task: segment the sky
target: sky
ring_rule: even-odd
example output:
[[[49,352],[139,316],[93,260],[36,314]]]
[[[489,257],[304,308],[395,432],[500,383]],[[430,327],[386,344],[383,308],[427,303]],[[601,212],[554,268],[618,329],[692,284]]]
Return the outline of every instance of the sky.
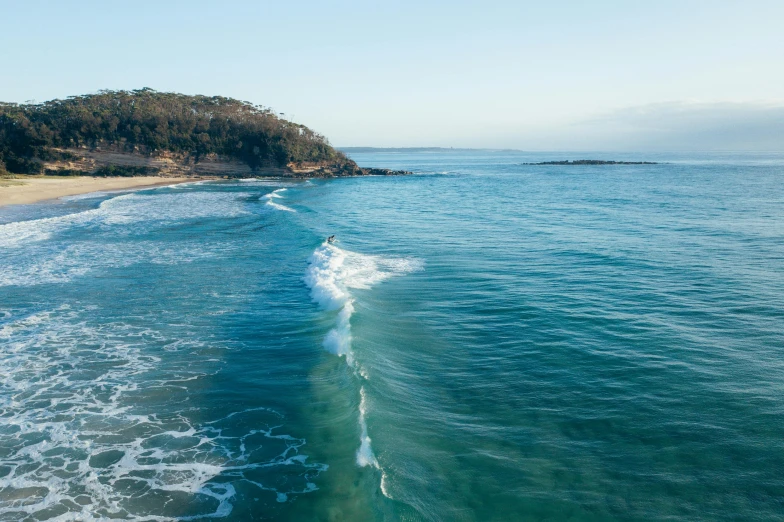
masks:
[[[0,100],[11,102],[41,101],[110,89],[151,88],[162,91],[229,96],[268,107],[327,136],[337,146],[428,146],[510,148],[533,150],[784,150],[784,0],[536,1],[397,1],[393,2],[204,0],[123,2],[83,0],[79,2],[0,0]]]

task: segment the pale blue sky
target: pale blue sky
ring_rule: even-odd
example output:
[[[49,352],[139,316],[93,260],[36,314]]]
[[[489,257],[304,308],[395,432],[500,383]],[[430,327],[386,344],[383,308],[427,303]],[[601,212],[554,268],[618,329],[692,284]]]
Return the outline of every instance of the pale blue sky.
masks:
[[[335,145],[511,147],[525,149],[784,148],[784,1],[598,1],[588,2],[436,1],[431,2],[201,1],[69,2],[0,0],[0,100],[22,102],[113,89],[153,88],[159,90],[231,96],[270,107],[325,134]],[[751,129],[757,138],[751,141],[737,129]]]

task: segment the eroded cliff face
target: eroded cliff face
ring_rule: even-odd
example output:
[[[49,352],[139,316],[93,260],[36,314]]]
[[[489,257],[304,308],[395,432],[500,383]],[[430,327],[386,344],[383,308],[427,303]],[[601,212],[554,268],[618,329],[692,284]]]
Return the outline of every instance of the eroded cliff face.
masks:
[[[52,174],[71,172],[76,173],[81,172],[88,175],[94,174],[103,167],[129,167],[147,171],[148,174],[176,177],[188,176],[249,177],[258,174],[245,163],[212,154],[198,158],[194,155],[173,153],[165,151],[148,154],[140,152],[130,152],[108,148],[89,149],[85,148],[54,149],[54,151],[69,159],[43,162],[44,172]],[[285,175],[284,169],[269,169],[272,175]]]
[[[270,167],[252,168],[246,163],[214,154],[198,157],[193,154],[174,153],[166,151],[147,153],[140,151],[130,151],[107,147],[93,149],[83,148],[51,149],[63,159],[42,161],[45,174],[73,174],[94,175],[105,171],[107,167],[123,169],[141,175],[153,175],[173,177],[225,177],[236,178],[259,177],[293,177],[304,178],[317,177],[322,178],[351,176],[404,174],[404,172],[393,171],[385,169],[363,169],[350,161],[339,164],[331,164],[322,162],[290,163],[285,167]]]

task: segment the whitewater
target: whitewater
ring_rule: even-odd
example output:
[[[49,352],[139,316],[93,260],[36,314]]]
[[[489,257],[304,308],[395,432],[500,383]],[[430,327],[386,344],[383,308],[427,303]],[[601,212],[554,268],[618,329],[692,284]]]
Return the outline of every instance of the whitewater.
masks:
[[[583,157],[569,154],[458,150],[354,154],[359,165],[413,171],[411,176],[300,180],[219,180],[140,190],[89,194],[36,204],[0,208],[0,521],[386,520],[433,521],[540,520],[781,520],[781,491],[784,360],[784,156],[772,154],[594,155],[599,159],[659,162],[655,165],[562,166],[525,164]]]
[[[351,318],[355,311],[354,298],[350,291],[354,289],[370,289],[375,285],[391,277],[403,275],[423,268],[422,262],[416,259],[392,258],[360,254],[342,249],[326,241],[310,257],[308,269],[304,280],[311,289],[311,298],[326,310],[337,311],[336,324],[325,336],[323,346],[330,353],[345,358],[347,365],[354,370],[360,383],[369,379],[368,373],[357,359],[351,347]],[[368,409],[365,388],[361,383],[359,390],[360,398],[358,413],[358,422],[361,430],[356,459],[358,466],[371,466],[382,471],[381,488],[384,495],[390,496],[384,485],[385,475],[373,452],[367,426]]]

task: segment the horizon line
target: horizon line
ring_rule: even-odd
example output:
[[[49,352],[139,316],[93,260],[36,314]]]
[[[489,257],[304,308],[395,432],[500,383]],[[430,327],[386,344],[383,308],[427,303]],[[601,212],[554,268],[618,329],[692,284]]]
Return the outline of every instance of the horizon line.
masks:
[[[738,149],[676,149],[644,150],[578,149],[520,149],[504,147],[456,147],[422,146],[387,147],[365,146],[334,146],[335,149],[342,151],[352,151],[356,152],[365,151],[482,151],[532,153],[603,153],[626,154],[652,154],[677,153],[784,153],[784,149],[780,150],[762,149],[758,150]]]

